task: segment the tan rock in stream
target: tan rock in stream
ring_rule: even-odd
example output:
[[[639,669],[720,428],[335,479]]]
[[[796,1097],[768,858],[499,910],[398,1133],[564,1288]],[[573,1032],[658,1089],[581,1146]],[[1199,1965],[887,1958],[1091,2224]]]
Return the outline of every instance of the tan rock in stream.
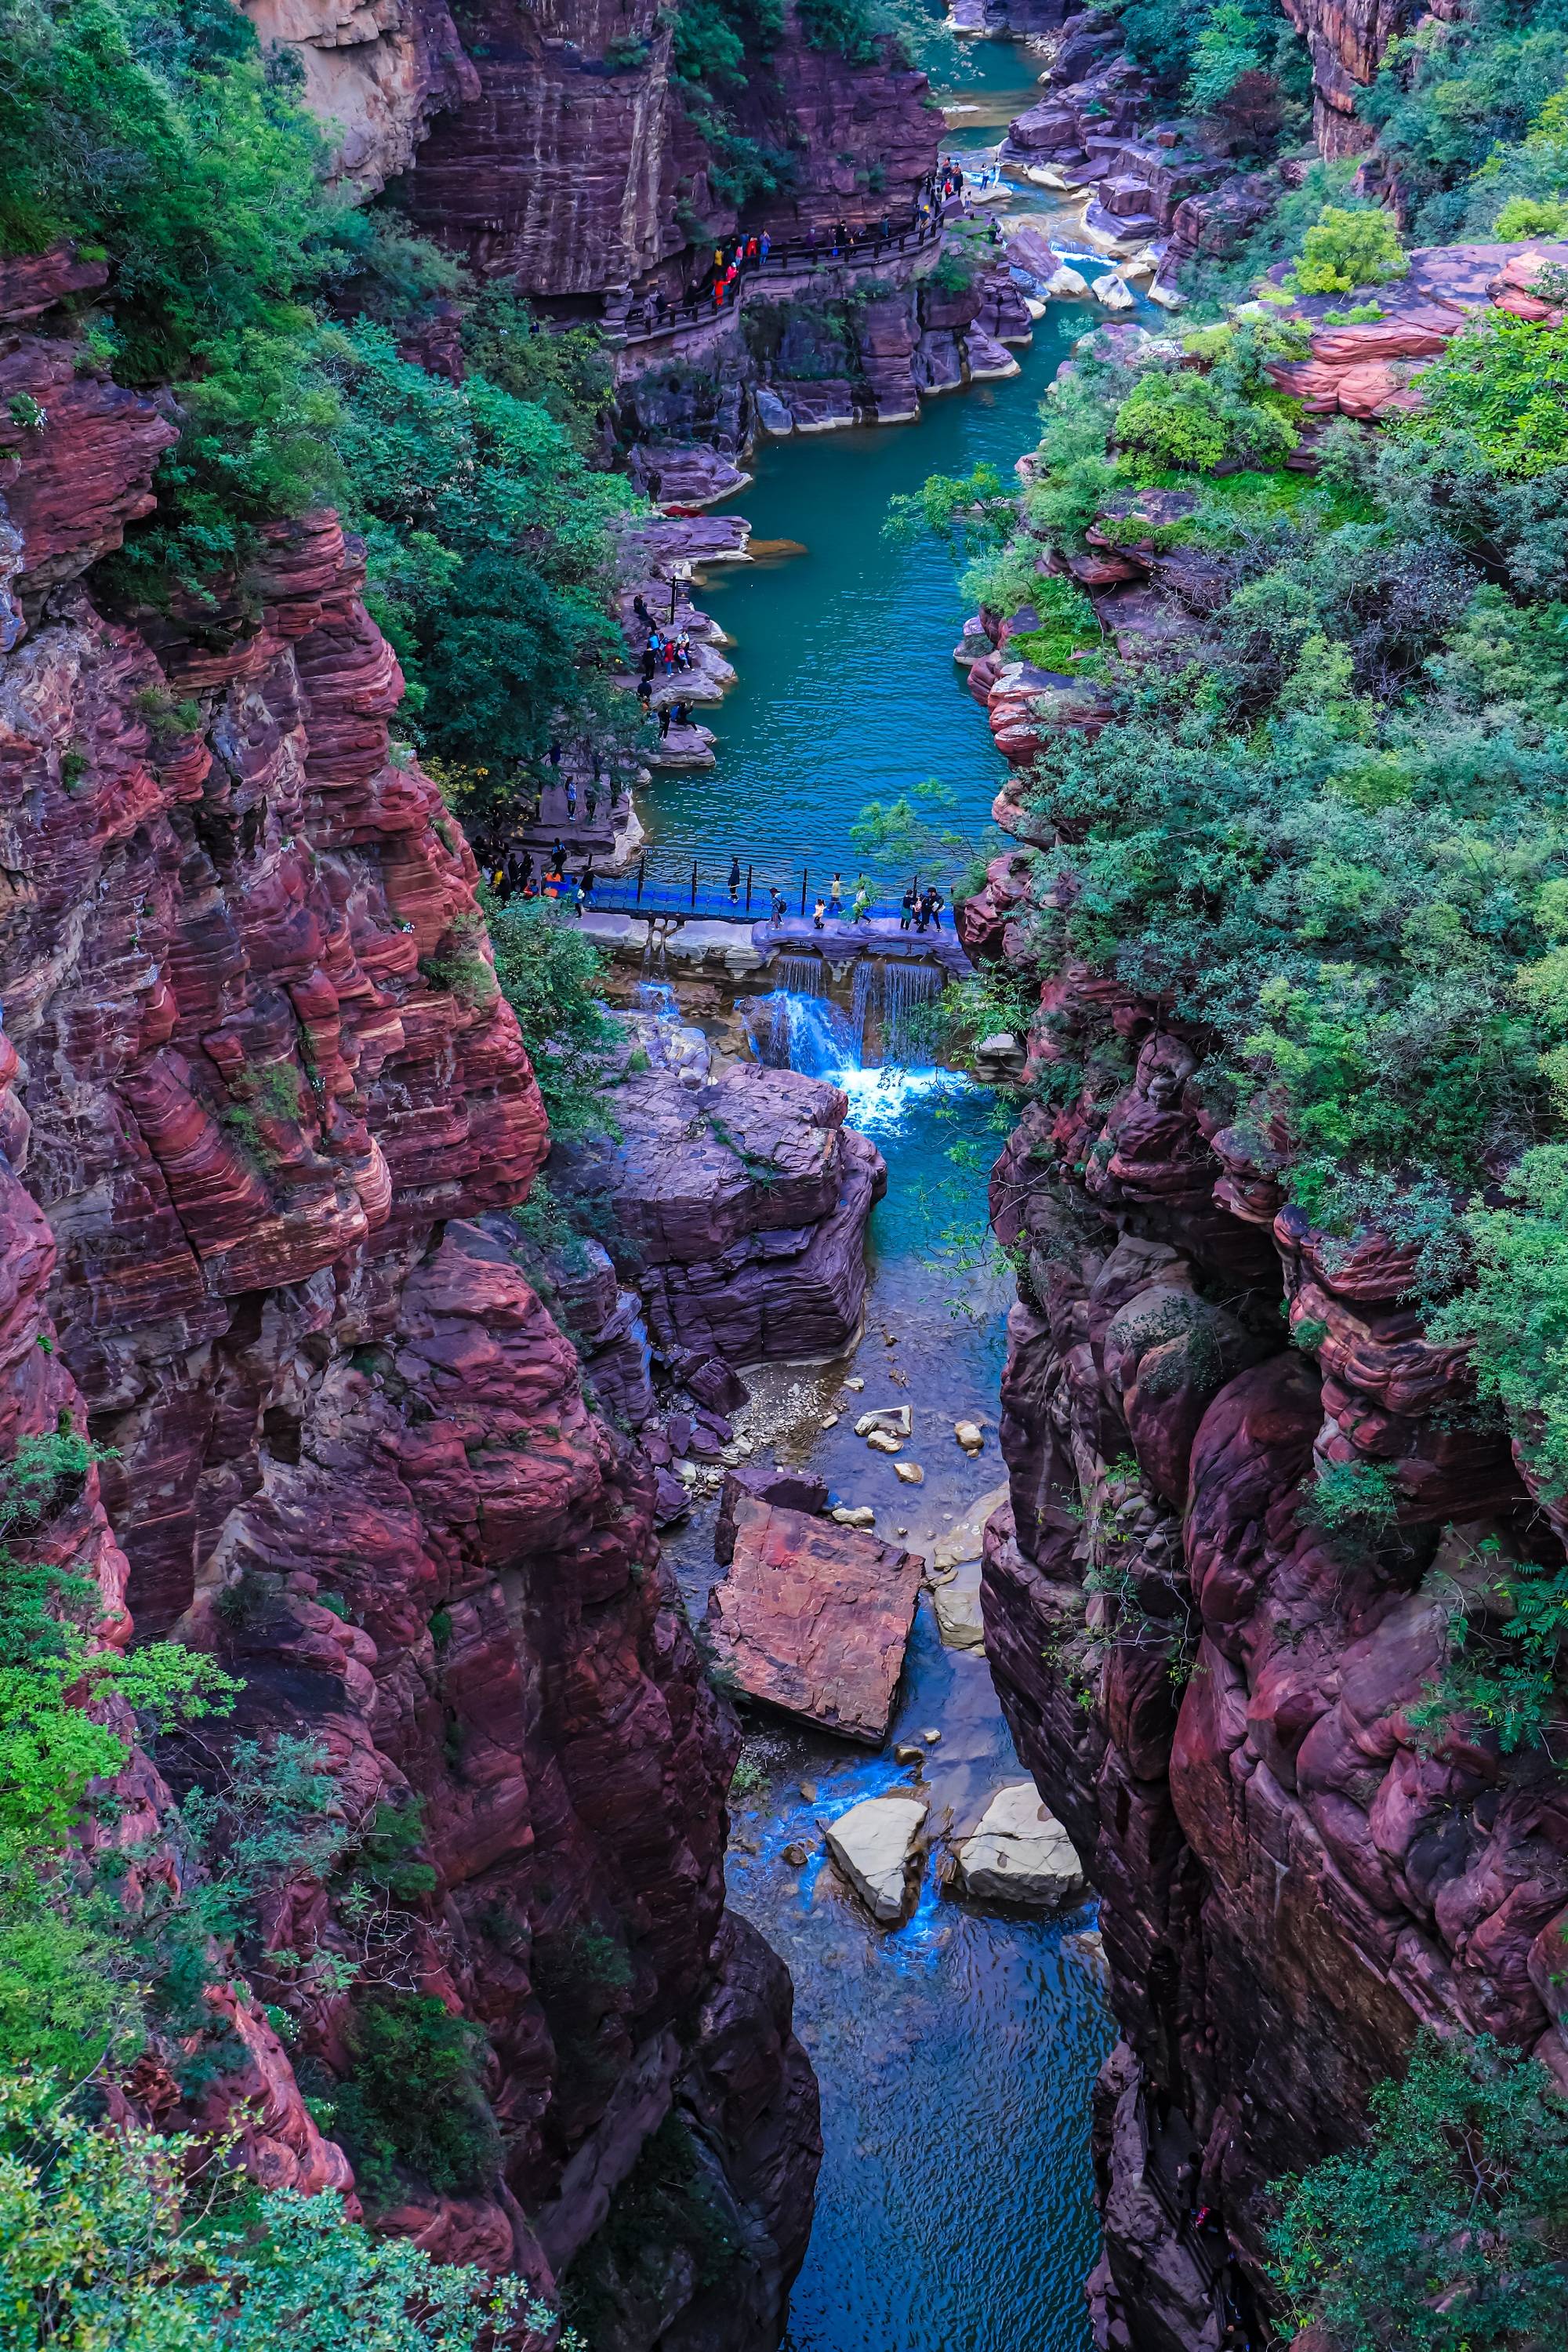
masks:
[[[1033,1781],[1007,1785],[995,1794],[973,1833],[957,1844],[958,1882],[965,1895],[977,1901],[1005,1901],[1037,1908],[1056,1908],[1079,1900],[1086,1886],[1079,1858],[1065,1829],[1047,1811]]]
[[[962,1562],[981,1559],[984,1543],[984,1529],[988,1519],[1009,1497],[1009,1486],[1005,1482],[978,1497],[950,1529],[936,1540],[932,1553],[932,1570],[939,1573],[955,1569]]]
[[[976,1453],[983,1448],[984,1442],[984,1431],[973,1421],[964,1420],[954,1423],[954,1437],[965,1453]]]
[[[978,1568],[973,1568],[934,1590],[932,1597],[933,1608],[942,1644],[950,1648],[978,1651],[984,1648],[984,1631],[980,1601]]]
[[[900,1451],[902,1440],[884,1431],[873,1430],[866,1438],[868,1448],[889,1454],[895,1454]]]
[[[910,1901],[918,1861],[922,1857],[927,1800],[912,1794],[865,1800],[824,1827],[826,1840],[833,1858],[874,1917],[882,1925],[897,1924]]]
[[[900,1461],[895,1464],[895,1474],[903,1484],[918,1486],[923,1482],[925,1473],[921,1465],[908,1461]]]
[[[714,1651],[746,1695],[858,1741],[878,1745],[886,1736],[918,1597],[920,1556],[803,1512],[742,1499],[736,1508],[734,1547],[728,1575],[711,1592],[708,1622]]]
[[[912,1434],[912,1407],[905,1403],[897,1406],[874,1408],[859,1415],[855,1423],[855,1433],[861,1437],[879,1434],[906,1439]]]

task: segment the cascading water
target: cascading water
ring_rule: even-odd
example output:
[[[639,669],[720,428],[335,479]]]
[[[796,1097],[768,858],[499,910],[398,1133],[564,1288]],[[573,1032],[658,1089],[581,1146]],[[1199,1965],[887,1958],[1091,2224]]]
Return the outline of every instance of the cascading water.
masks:
[[[814,1076],[840,1080],[842,1069],[859,1066],[858,1051],[846,1015],[824,995],[801,994],[784,987],[748,1005],[744,1017],[753,1053],[767,1066],[791,1068]]]
[[[673,988],[668,982],[644,980],[638,983],[636,994],[637,1009],[662,1020],[678,1020],[681,1017],[679,1006]]]
[[[945,984],[942,971],[931,964],[860,959],[856,966],[850,1011],[847,1013],[826,995],[826,968],[820,958],[780,958],[781,988],[752,1003],[744,1015],[752,1052],[768,1067],[787,1067],[834,1082],[849,1097],[851,1123],[867,1132],[886,1134],[900,1129],[911,1106],[932,1097],[966,1092],[974,1085],[965,1075],[936,1066],[922,1058],[916,1008],[932,1003]],[[867,1062],[868,1041],[873,1014],[879,1014],[881,1060]]]
[[[921,1036],[918,1008],[934,1003],[945,985],[945,976],[939,969],[923,962],[890,962],[882,966],[883,1053],[886,1061],[907,1066],[915,1060],[922,1045],[929,1050],[929,1035]]]

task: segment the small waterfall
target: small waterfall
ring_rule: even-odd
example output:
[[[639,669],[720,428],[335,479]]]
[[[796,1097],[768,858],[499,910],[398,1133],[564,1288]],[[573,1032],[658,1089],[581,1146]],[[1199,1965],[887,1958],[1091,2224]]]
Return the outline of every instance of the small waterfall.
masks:
[[[754,1054],[766,1066],[789,1068],[815,1076],[837,1077],[843,1070],[859,1068],[859,1053],[846,1015],[823,994],[806,995],[787,988],[764,995],[747,1007],[744,1017]]]
[[[672,986],[664,982],[643,980],[638,983],[636,1001],[637,1009],[661,1020],[679,1020],[680,1009]]]
[[[928,1012],[946,984],[942,970],[927,962],[857,960],[851,1005],[847,1013],[826,996],[827,968],[818,957],[780,958],[780,988],[750,1003],[743,1015],[754,1056],[765,1066],[829,1079],[849,1095],[851,1124],[872,1135],[901,1133],[908,1118],[934,1098],[970,1093],[974,1083],[961,1073],[934,1066]]]
[[[879,976],[882,967],[868,957],[857,961],[854,972],[852,1005],[850,1024],[857,1049],[857,1059],[864,1066],[866,1055],[868,1020],[878,993]]]
[[[827,968],[819,955],[795,956],[787,955],[779,957],[779,989],[784,996],[826,996],[827,992]]]
[[[933,1041],[929,1024],[921,1018],[920,1008],[933,1004],[944,990],[945,977],[942,970],[924,962],[887,963],[882,969],[883,1060],[904,1067],[929,1063]]]

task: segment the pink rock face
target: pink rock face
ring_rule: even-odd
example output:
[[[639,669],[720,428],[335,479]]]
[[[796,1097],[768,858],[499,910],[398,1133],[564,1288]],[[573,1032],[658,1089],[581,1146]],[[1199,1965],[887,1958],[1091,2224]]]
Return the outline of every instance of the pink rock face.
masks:
[[[1219,2215],[1231,2252],[1261,2292],[1269,2183],[1356,2137],[1371,2084],[1397,2071],[1416,2024],[1495,2034],[1567,2073],[1557,1986],[1568,1897],[1568,1807],[1531,1764],[1461,1730],[1418,1743],[1409,1713],[1441,1669],[1453,1593],[1474,1587],[1493,1540],[1509,1555],[1545,1539],[1506,1444],[1476,1425],[1463,1350],[1430,1343],[1407,1299],[1411,1257],[1374,1232],[1338,1244],[1282,1202],[1269,1136],[1220,1128],[1194,1097],[1195,1046],[1110,981],[1069,969],[1043,990],[1036,1062],[1081,1056],[1111,1034],[1138,1042],[1134,1077],[1115,1100],[1032,1106],[993,1176],[994,1223],[1027,1256],[1027,1296],[1010,1315],[1001,1436],[1012,1499],[987,1529],[982,1589],[988,1655],[1021,1751],[1100,1887],[1115,2008],[1126,2039],[1103,2077],[1098,2126],[1107,2244],[1090,2292],[1100,2346],[1219,2343],[1223,2320],[1188,2234],[1147,2188],[1151,2167],[1190,2165],[1194,2197]],[[1308,1500],[1321,1464],[1391,1468],[1397,1527],[1322,1528]],[[1114,1496],[1119,1603],[1084,1583]],[[1282,1307],[1311,1349],[1285,1347]]]
[[[481,0],[462,12],[462,37],[479,80],[479,96],[436,119],[408,182],[410,205],[422,230],[466,249],[486,275],[504,275],[541,296],[579,295],[628,283],[686,250],[688,212],[722,232],[735,218],[730,201],[712,184],[710,153],[671,85],[671,18],[647,0],[619,9],[605,0],[576,0],[550,17],[521,16],[510,0]],[[845,220],[857,226],[910,211],[918,186],[935,163],[940,118],[926,109],[927,79],[891,60],[854,67],[830,49],[812,47],[789,10],[769,74],[755,76],[735,100],[742,133],[795,155],[790,194],[767,200],[774,234]],[[867,182],[872,163],[882,175],[874,190]]]
[[[615,1096],[620,1139],[579,1169],[581,1181],[603,1194],[616,1258],[626,1278],[639,1283],[655,1341],[668,1349],[691,1349],[742,1366],[768,1360],[823,1360],[850,1346],[862,1319],[866,1280],[864,1238],[870,1210],[886,1188],[886,1167],[873,1145],[843,1124],[847,1106],[841,1090],[793,1071],[734,1065],[713,1082],[692,1089],[661,1068],[626,1079]]]
[[[876,1746],[885,1738],[918,1598],[920,1558],[867,1534],[788,1508],[741,1498],[734,1508],[733,1549],[727,1578],[712,1591],[709,1622],[713,1646],[746,1695],[849,1738]]]
[[[24,435],[6,504],[20,522],[22,598],[0,669],[0,794],[16,857],[1,950],[0,1458],[68,1412],[113,1454],[61,1500],[37,1540],[99,1583],[109,1640],[178,1628],[244,1681],[228,1736],[308,1738],[332,1773],[350,1831],[415,1799],[430,1892],[395,1899],[371,1929],[303,1868],[268,1896],[259,1945],[353,1961],[360,1981],[431,1993],[486,2028],[485,2088],[506,2135],[502,2176],[455,2199],[408,2175],[383,2221],[443,2255],[519,2270],[548,2291],[552,2245],[581,2247],[671,2105],[704,2122],[747,2256],[719,2297],[690,2273],[663,2320],[705,2347],[774,2337],[807,2231],[817,2152],[815,2083],[793,2034],[783,1969],[723,1914],[723,1802],[739,1735],[705,1676],[652,1529],[652,1470],[584,1401],[582,1363],[529,1281],[510,1220],[548,1144],[543,1110],[514,1019],[489,982],[471,856],[428,779],[388,748],[399,670],[361,602],[362,554],[329,513],[273,529],[234,608],[190,626],[177,608],[112,621],[58,567],[86,565],[133,510],[155,449],[142,404],[81,378],[105,438],[62,504],[59,452]],[[237,2116],[247,2162],[268,2184],[354,2192],[347,2159],[311,2123],[291,2067],[295,2054],[342,2074],[351,1995],[256,1967],[244,1994],[222,1953],[207,2002],[237,2049],[192,2108],[153,2059],[124,2087],[125,2111],[214,2129]],[[647,1395],[647,1340],[605,1259],[562,1304],[612,1396]],[[157,1853],[168,1788],[142,1755],[127,1768],[116,1834]],[[837,1124],[800,1119],[787,1182],[837,1209]],[[171,1741],[159,1764],[180,1782],[211,1769],[211,1749]],[[10,360],[40,383],[62,346],[18,337]],[[619,1958],[602,1982],[580,1965],[583,1937],[607,1937]],[[259,2004],[289,2010],[296,2038],[286,2052]],[[443,975],[460,949],[473,976],[456,992]]]

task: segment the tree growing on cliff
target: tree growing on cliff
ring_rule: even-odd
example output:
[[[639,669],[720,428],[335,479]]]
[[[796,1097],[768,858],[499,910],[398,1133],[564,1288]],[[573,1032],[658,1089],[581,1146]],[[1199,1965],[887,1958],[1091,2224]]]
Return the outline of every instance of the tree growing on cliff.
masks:
[[[1415,2045],[1405,2078],[1381,2084],[1371,2095],[1368,2144],[1324,2161],[1289,2186],[1271,2237],[1270,2273],[1299,2326],[1317,2323],[1336,2352],[1517,2352],[1558,2342],[1568,2297],[1568,2108],[1544,2066],[1487,2040],[1441,2042],[1425,2032]]]
[[[346,2217],[339,2196],[253,2191],[235,2168],[233,2146],[92,2122],[48,2081],[25,2075],[0,2079],[0,2336],[10,2352],[505,2352],[551,2330],[557,2317],[515,2278],[496,2279],[473,2267],[438,2263],[401,2237],[379,2239]]]

